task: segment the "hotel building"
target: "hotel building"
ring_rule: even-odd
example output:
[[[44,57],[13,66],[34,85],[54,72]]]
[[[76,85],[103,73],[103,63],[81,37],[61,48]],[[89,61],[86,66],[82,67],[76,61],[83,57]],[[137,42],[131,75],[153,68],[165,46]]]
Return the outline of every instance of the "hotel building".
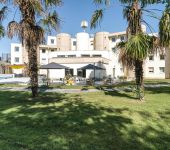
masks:
[[[94,77],[94,69],[81,70],[81,68],[90,64],[97,66],[105,70],[95,70],[95,78],[100,78],[107,77],[118,78],[122,76],[127,76],[132,79],[135,76],[132,70],[129,74],[119,61],[119,49],[116,48],[117,43],[121,42],[126,40],[126,31],[122,32],[111,33],[107,32],[97,32],[94,36],[84,32],[77,33],[75,37],[71,37],[71,35],[67,33],[61,33],[56,36],[47,36],[47,44],[39,46],[38,53],[38,57],[39,65],[45,65],[54,62],[65,66],[70,68],[70,73],[74,76],[78,76],[86,78],[90,78]],[[144,64],[144,77],[147,78],[162,79],[170,77],[170,70],[165,70],[165,59],[170,60],[164,53],[160,54],[150,55],[146,60]],[[21,44],[13,43],[11,45],[11,65],[20,65],[28,63],[28,56],[26,51],[24,47],[23,48]],[[50,78],[56,79],[65,77],[66,72],[65,70],[49,69]],[[18,74],[22,74],[24,69],[13,69],[13,73]],[[40,69],[39,74],[47,74],[47,70]],[[146,32],[146,27],[142,26],[144,32]]]

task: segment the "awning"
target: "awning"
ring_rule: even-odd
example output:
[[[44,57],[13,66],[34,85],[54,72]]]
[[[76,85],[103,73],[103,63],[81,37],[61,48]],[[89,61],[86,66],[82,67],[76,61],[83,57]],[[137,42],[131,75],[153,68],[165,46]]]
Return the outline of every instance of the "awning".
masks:
[[[50,64],[40,66],[40,69],[68,69],[70,68],[56,63],[48,63]]]
[[[20,65],[8,65],[10,68],[15,69],[22,69],[26,67],[26,66],[22,64]]]
[[[95,70],[93,69],[98,70],[105,70],[105,69],[91,64],[89,64],[85,66],[78,69],[79,70],[83,70],[92,69]]]

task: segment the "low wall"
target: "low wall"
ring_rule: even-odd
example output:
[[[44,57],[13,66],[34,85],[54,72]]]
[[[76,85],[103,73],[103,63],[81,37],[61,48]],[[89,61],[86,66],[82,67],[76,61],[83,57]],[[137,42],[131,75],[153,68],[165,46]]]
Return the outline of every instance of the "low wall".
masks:
[[[13,74],[0,74],[0,78],[14,78],[16,76]]]

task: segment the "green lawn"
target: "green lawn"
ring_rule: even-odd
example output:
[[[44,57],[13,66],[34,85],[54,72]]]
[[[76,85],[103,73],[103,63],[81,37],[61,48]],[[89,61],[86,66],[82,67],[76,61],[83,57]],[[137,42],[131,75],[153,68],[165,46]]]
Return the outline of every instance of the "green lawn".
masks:
[[[164,87],[160,88],[147,89],[145,102],[141,102],[133,98],[135,94],[122,92],[105,92],[78,94],[59,94],[55,93],[41,94],[39,98],[35,99],[30,98],[30,93],[18,92],[4,92],[0,91],[0,149],[5,150],[170,150],[170,88]]]

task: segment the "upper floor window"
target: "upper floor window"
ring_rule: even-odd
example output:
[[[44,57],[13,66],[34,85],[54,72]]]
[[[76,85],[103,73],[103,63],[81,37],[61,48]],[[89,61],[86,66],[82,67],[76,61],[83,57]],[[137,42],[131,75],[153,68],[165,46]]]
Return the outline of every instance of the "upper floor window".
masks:
[[[19,47],[16,46],[15,48],[15,52],[19,52]]]
[[[116,38],[114,37],[112,37],[112,42],[115,42],[116,40]]]
[[[150,67],[148,68],[149,72],[150,73],[154,73],[154,67]]]
[[[44,49],[42,49],[42,53],[46,53],[46,50]]]
[[[69,58],[73,58],[77,56],[75,55],[68,55]]]
[[[54,39],[51,39],[51,44],[54,44]]]
[[[161,54],[160,56],[160,60],[165,60],[165,55]]]
[[[165,73],[165,67],[159,67],[160,73]]]
[[[126,39],[124,38],[126,37],[122,36],[120,37],[121,41],[124,41]]]
[[[46,58],[42,58],[42,61],[46,61]]]
[[[51,52],[54,52],[54,50],[51,50]]]
[[[94,55],[92,56],[94,57],[102,57],[102,55],[96,55],[98,54]]]
[[[19,63],[19,57],[15,57],[15,63]]]
[[[124,68],[120,68],[120,72],[123,72],[124,70]]]
[[[81,55],[81,57],[90,57],[90,55],[89,55],[83,54],[85,55]]]
[[[56,57],[61,58],[65,58],[65,55],[59,55]]]
[[[73,41],[73,46],[76,46],[77,44],[77,42],[75,41]]]
[[[149,60],[154,60],[154,56],[152,55],[150,55],[149,58]]]

